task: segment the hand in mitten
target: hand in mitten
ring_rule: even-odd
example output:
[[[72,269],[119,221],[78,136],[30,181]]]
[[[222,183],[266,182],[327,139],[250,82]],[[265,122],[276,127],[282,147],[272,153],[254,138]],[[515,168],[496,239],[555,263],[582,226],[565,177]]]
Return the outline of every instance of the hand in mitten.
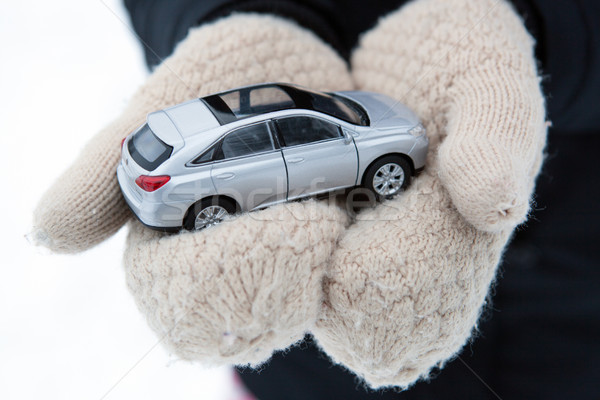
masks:
[[[533,56],[533,43],[517,15],[505,1],[419,0],[388,16],[363,38],[352,59],[353,76],[359,89],[385,93],[407,104],[424,120],[431,142],[425,171],[404,194],[358,216],[358,220],[343,234],[324,282],[325,301],[314,334],[319,344],[332,358],[365,379],[370,386],[407,386],[458,352],[474,329],[504,247],[514,227],[526,219],[535,178],[540,168],[546,132],[544,106]]]
[[[284,348],[301,338],[314,323],[321,304],[321,282],[325,265],[347,221],[346,215],[336,207],[313,201],[282,205],[248,215],[203,231],[166,235],[149,230],[133,220],[120,191],[115,175],[120,156],[120,141],[145,120],[147,113],[207,94],[248,84],[270,81],[285,81],[325,90],[351,89],[351,78],[343,61],[327,46],[310,33],[289,22],[273,17],[239,14],[193,30],[171,55],[149,78],[133,97],[128,107],[116,121],[95,136],[75,162],[45,194],[35,212],[35,236],[39,242],[58,252],[78,252],[97,244],[117,231],[126,221],[130,220],[125,261],[127,283],[140,309],[166,345],[182,358],[202,360],[206,363],[257,363],[269,357],[275,349]]]
[[[425,121],[432,142],[426,171],[405,194],[358,216],[358,221],[344,233],[346,215],[335,207],[313,202],[279,206],[217,226],[209,231],[164,236],[132,222],[125,261],[129,285],[143,313],[168,346],[182,357],[216,363],[257,363],[269,356],[274,349],[285,347],[311,328],[322,347],[335,359],[365,378],[371,386],[407,385],[461,348],[475,323],[501,253],[513,227],[524,218],[528,200],[540,163],[544,138],[543,105],[531,52],[532,43],[517,17],[504,3],[430,0],[420,0],[388,18],[364,39],[353,60],[354,76],[361,88],[391,94],[415,109]],[[77,251],[91,246],[114,232],[128,218],[114,176],[120,139],[143,120],[146,113],[203,94],[258,81],[279,80],[295,82],[320,89],[347,89],[352,85],[341,60],[313,36],[290,24],[266,17],[234,17],[195,30],[140,91],[123,117],[93,141],[75,166],[46,195],[37,211],[38,238],[58,251]],[[342,232],[341,243],[328,261]]]

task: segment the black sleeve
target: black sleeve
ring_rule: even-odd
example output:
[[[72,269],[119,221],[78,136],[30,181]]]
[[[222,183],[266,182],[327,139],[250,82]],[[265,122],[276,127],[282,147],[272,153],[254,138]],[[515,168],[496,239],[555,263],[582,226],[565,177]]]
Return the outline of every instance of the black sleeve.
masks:
[[[337,23],[337,18],[331,18],[335,13],[335,1],[331,1],[255,0],[238,1],[234,0],[123,0],[130,15],[133,26],[143,44],[147,63],[149,67],[155,66],[172,52],[176,44],[184,38],[191,27],[228,15],[234,12],[258,12],[279,15],[293,20],[314,32],[342,54],[347,56],[349,52],[341,41],[339,34],[340,29]]]
[[[600,2],[596,0],[511,0],[520,14],[524,17],[527,28],[537,40],[536,52],[544,78],[544,89],[548,98],[549,117],[558,131],[585,132],[600,129]],[[147,62],[151,68],[171,53],[175,45],[186,36],[189,28],[238,11],[251,11],[275,14],[294,20],[303,26],[312,30],[347,59],[360,34],[376,24],[378,18],[401,6],[406,0],[290,0],[124,0],[134,27],[143,43]]]
[[[547,95],[549,116],[555,128],[560,131],[584,133],[594,131],[600,131],[600,2],[596,0],[562,0],[558,1],[536,0],[529,0],[533,7],[533,18],[537,20],[538,30],[535,34],[538,41],[537,52],[545,78],[544,87]]]

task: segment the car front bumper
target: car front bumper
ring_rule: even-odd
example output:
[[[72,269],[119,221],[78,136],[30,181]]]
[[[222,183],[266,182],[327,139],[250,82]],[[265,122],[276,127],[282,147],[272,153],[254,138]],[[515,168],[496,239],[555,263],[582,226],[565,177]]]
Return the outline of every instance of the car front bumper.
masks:
[[[424,169],[429,145],[429,140],[426,135],[422,135],[416,139],[414,144],[412,148],[408,154],[413,161],[415,173],[417,173]]]

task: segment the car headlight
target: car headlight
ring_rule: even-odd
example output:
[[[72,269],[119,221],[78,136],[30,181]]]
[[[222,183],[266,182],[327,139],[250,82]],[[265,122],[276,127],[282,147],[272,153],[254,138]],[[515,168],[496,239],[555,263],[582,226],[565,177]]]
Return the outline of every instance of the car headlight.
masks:
[[[415,137],[420,137],[424,135],[426,131],[422,124],[420,123],[408,130],[408,133]]]

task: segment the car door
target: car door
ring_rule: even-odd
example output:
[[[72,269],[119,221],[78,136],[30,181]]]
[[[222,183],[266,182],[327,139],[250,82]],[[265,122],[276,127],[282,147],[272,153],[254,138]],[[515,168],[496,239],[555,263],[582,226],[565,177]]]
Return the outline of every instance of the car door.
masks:
[[[288,173],[288,200],[328,191],[338,188],[349,187],[356,185],[358,163],[356,147],[351,137],[343,134],[340,126],[324,119],[307,115],[280,118],[275,120],[282,146],[282,150]]]
[[[214,159],[211,175],[217,194],[230,196],[235,199],[244,211],[250,210],[286,200],[287,191],[287,180],[285,164],[281,152],[271,132],[269,123],[261,122],[230,131],[221,141]]]

